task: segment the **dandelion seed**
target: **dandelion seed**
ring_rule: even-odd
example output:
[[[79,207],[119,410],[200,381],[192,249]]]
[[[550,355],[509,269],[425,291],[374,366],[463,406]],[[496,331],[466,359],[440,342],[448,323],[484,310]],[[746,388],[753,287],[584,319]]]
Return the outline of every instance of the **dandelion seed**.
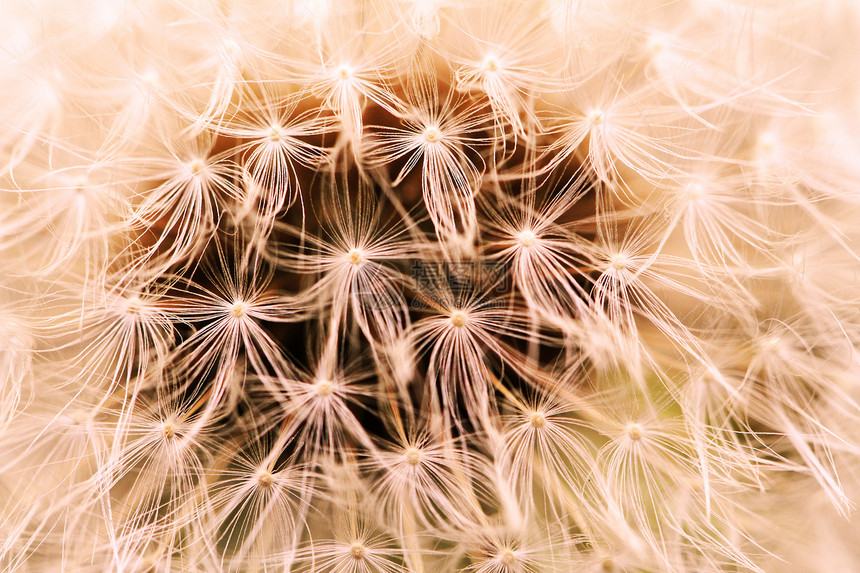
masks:
[[[467,235],[474,230],[474,193],[480,181],[478,169],[475,165],[478,146],[484,142],[482,131],[490,117],[477,103],[469,105],[454,93],[449,91],[440,99],[438,80],[424,76],[425,70],[419,69],[416,78],[407,85],[407,104],[401,114],[403,127],[380,127],[376,129],[370,144],[369,161],[373,164],[387,164],[404,157],[407,161],[393,182],[398,186],[420,162],[422,174],[422,192],[426,208],[437,229],[437,234],[443,239],[452,239],[461,234]]]

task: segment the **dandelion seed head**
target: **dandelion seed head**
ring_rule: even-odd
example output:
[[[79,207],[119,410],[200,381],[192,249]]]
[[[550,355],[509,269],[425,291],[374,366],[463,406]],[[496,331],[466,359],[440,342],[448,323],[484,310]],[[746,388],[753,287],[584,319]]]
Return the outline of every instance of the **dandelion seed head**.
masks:
[[[499,72],[501,69],[501,63],[498,57],[494,54],[487,54],[482,60],[480,68],[483,72],[493,74]]]
[[[334,76],[336,80],[343,82],[348,82],[352,80],[355,74],[355,68],[347,64],[343,64],[336,67],[334,72]]]
[[[353,248],[348,252],[347,257],[348,264],[358,267],[362,265],[365,261],[365,254],[364,250],[357,248]]]
[[[266,139],[270,142],[274,143],[279,142],[283,139],[283,128],[276,124],[271,124],[266,131]]]
[[[506,567],[511,567],[515,565],[517,561],[517,558],[515,553],[512,549],[508,548],[504,548],[499,552],[498,557],[500,563]]]
[[[350,546],[350,554],[353,559],[358,560],[356,561],[365,559],[366,555],[366,547],[359,543],[355,543]]]
[[[628,269],[629,259],[625,254],[621,253],[615,253],[610,256],[609,261],[609,267],[616,271],[622,271]]]
[[[124,298],[123,301],[124,312],[129,315],[136,315],[140,313],[144,308],[144,303],[140,296],[136,293],[131,295]]]
[[[314,384],[314,388],[317,394],[321,397],[326,398],[332,395],[335,389],[335,385],[333,381],[326,379],[321,379]]]
[[[764,354],[778,354],[786,347],[786,342],[784,338],[778,334],[772,333],[768,333],[759,337],[757,344],[760,350]]]
[[[666,49],[668,44],[666,34],[658,33],[651,33],[646,40],[646,50],[653,56],[655,56]]]
[[[257,482],[260,488],[265,489],[271,486],[273,482],[273,476],[268,470],[263,470],[257,473]]]
[[[57,418],[58,422],[70,430],[80,430],[85,426],[89,416],[88,412],[78,409],[66,410],[62,415]]]
[[[227,38],[222,41],[222,47],[226,55],[229,60],[234,62],[240,60],[242,56],[242,49],[238,42],[231,38]]]
[[[413,0],[221,0],[213,4],[146,0],[146,10],[129,10],[114,0],[87,0],[83,11],[58,0],[1,3],[2,77],[0,257],[7,282],[0,291],[0,451],[12,450],[0,469],[4,566],[39,571],[192,568],[393,571],[465,568],[473,572],[602,570],[763,571],[794,561],[774,528],[799,503],[805,516],[825,497],[842,512],[858,482],[850,469],[857,459],[858,233],[858,74],[837,33],[858,37],[857,10],[835,0],[819,11],[813,2],[636,3]],[[814,546],[831,527],[820,513],[800,536]],[[826,534],[828,552],[842,556],[836,537]]]
[[[760,152],[767,154],[771,152],[778,146],[778,138],[775,132],[769,131],[764,131],[757,136],[756,146]]]
[[[194,158],[185,164],[187,170],[189,174],[193,177],[199,176],[207,167],[205,160],[198,158]]]
[[[769,130],[759,133],[755,141],[754,148],[755,158],[764,164],[762,167],[768,167],[771,162],[777,162],[782,159],[781,154],[782,146],[779,136],[775,131]]]
[[[171,440],[176,436],[177,430],[176,425],[171,421],[166,421],[161,423],[160,428],[161,433],[166,440]]]
[[[707,194],[707,189],[701,182],[692,182],[682,187],[682,193],[686,200],[692,202],[700,201],[706,198]]]
[[[593,109],[586,114],[586,120],[590,126],[598,126],[604,124],[606,121],[606,112],[601,109]]]
[[[407,463],[412,466],[416,466],[420,464],[423,458],[423,454],[417,447],[411,446],[407,448],[404,454],[404,458]]]
[[[462,328],[467,324],[468,320],[468,315],[465,311],[459,310],[454,310],[450,315],[450,321],[452,325],[456,328]]]
[[[248,306],[247,302],[240,300],[236,300],[230,304],[229,308],[229,312],[232,317],[236,319],[240,319],[244,317],[248,310]]]
[[[316,25],[321,26],[328,20],[331,9],[331,0],[295,0],[286,4],[286,8],[289,15],[288,21],[295,26],[311,22]]]
[[[88,183],[86,176],[76,176],[70,180],[68,187],[68,191],[70,191],[75,203],[79,209],[81,208],[85,208],[86,203],[90,198],[91,193],[90,192],[91,187]]]
[[[545,427],[547,421],[544,413],[539,411],[534,411],[529,416],[529,420],[530,424],[534,429],[539,430]]]
[[[137,80],[139,84],[148,91],[152,91],[162,86],[161,74],[155,68],[149,68],[144,71],[137,74]]]
[[[433,125],[426,127],[423,133],[423,137],[424,141],[428,144],[433,144],[439,142],[443,136],[438,126]]]
[[[534,231],[530,229],[524,229],[516,234],[516,239],[519,244],[523,247],[527,249],[533,247],[537,244],[538,238]]]

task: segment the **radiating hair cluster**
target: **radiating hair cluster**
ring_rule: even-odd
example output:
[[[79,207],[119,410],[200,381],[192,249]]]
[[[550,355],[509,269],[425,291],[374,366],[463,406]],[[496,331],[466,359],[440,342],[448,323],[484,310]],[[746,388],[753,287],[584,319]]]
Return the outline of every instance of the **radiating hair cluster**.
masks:
[[[0,6],[0,568],[8,572],[560,573],[854,571],[860,560],[851,514],[860,488],[860,362],[860,75],[854,55],[860,47],[860,8],[851,0],[36,0]]]

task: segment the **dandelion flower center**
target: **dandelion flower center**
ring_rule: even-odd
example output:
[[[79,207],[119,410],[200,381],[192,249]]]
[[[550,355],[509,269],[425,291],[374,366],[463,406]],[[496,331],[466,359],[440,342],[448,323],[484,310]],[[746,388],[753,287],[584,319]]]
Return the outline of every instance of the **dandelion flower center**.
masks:
[[[147,0],[145,12],[130,12],[116,0],[91,0],[86,11],[53,10],[61,1],[0,2],[4,39],[0,183],[0,263],[9,283],[0,292],[0,440],[13,445],[0,474],[5,562],[34,570],[111,570],[120,560],[147,570],[204,561],[213,569],[250,570],[285,561],[296,571],[465,569],[501,573],[564,569],[689,571],[758,569],[811,556],[822,540],[851,556],[851,539],[826,535],[857,501],[855,413],[860,406],[860,325],[856,310],[860,257],[853,158],[860,148],[860,83],[843,81],[851,64],[840,36],[816,33],[837,18],[844,37],[860,34],[852,3],[732,2],[728,11],[688,2],[646,2],[639,18],[615,17],[640,3],[411,0],[272,0],[270,10],[253,1],[220,0],[200,11],[169,0]],[[806,547],[773,529],[796,527],[785,507],[812,515]],[[748,520],[743,505],[751,495],[763,518]],[[99,511],[102,498],[118,511]]]

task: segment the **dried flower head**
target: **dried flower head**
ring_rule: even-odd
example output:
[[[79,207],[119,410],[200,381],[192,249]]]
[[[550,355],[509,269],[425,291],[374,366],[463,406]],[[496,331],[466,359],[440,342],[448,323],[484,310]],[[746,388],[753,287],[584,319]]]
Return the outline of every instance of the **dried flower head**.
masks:
[[[852,0],[610,0],[33,0],[0,5],[0,528],[0,570],[9,571],[382,572],[460,571],[473,573],[854,571],[860,568],[854,509],[860,487],[860,249],[860,85],[856,57],[860,12]]]

